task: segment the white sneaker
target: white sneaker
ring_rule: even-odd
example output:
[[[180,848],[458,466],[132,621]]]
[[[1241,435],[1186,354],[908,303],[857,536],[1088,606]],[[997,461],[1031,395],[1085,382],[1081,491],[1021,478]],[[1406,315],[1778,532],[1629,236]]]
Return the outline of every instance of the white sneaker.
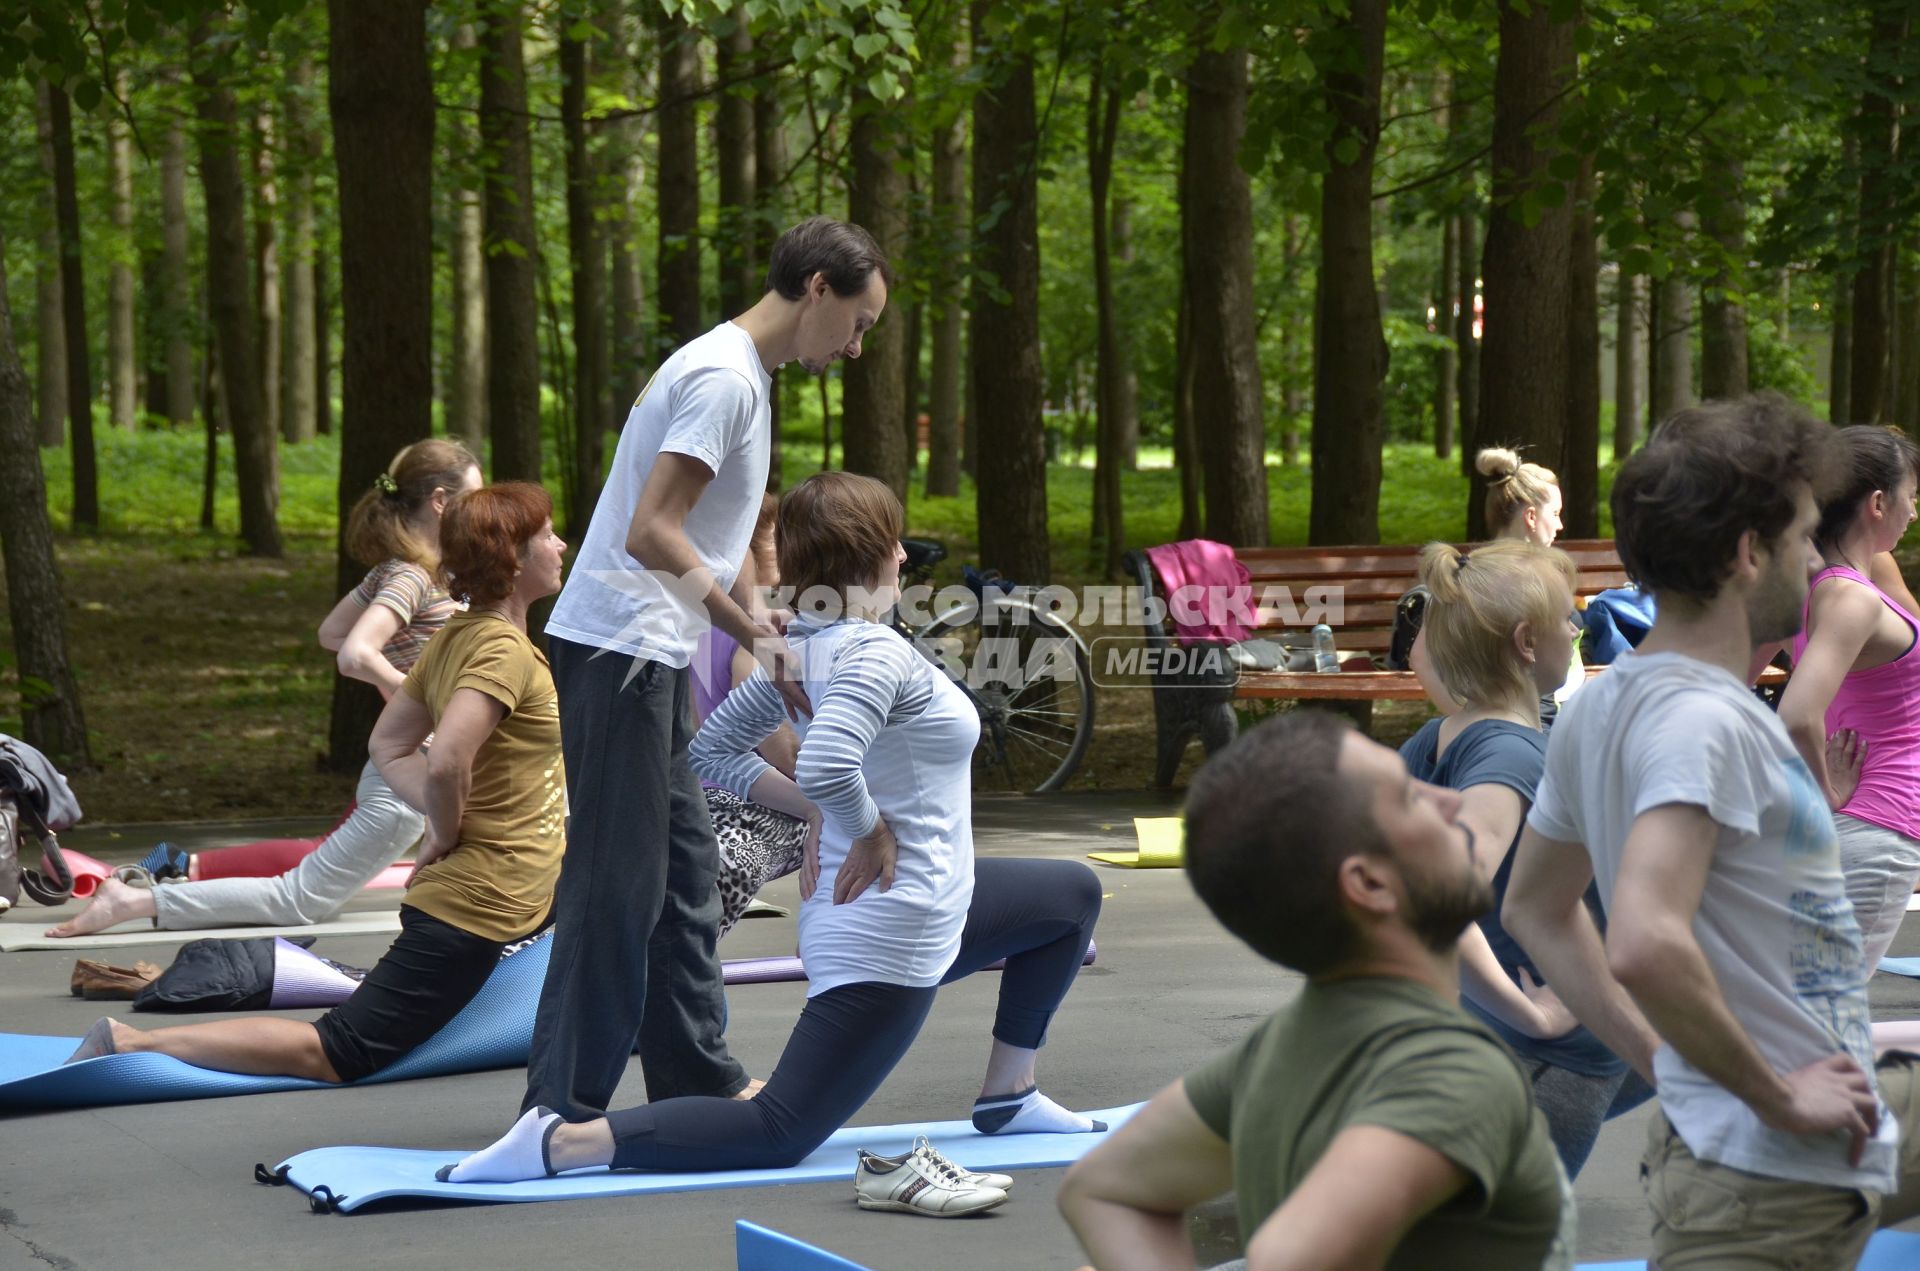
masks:
[[[924,1153],[918,1148],[901,1157],[876,1156],[863,1150],[858,1153],[855,1177],[857,1203],[862,1209],[916,1213],[933,1217],[951,1217],[983,1212],[1006,1202],[1007,1191],[970,1182],[961,1172],[929,1149]]]
[[[916,1139],[912,1154],[922,1155],[941,1166],[953,1171],[962,1179],[977,1186],[982,1186],[1010,1192],[1014,1180],[1011,1176],[999,1173],[986,1173],[971,1171],[948,1158],[938,1151],[924,1135]]]

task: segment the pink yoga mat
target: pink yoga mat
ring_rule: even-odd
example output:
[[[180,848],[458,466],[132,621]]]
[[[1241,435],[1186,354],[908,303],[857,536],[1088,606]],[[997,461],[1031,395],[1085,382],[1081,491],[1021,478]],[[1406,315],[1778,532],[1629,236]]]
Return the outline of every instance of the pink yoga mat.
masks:
[[[73,895],[79,898],[91,897],[97,889],[101,881],[112,874],[113,867],[77,851],[62,848],[62,853],[73,875]]]

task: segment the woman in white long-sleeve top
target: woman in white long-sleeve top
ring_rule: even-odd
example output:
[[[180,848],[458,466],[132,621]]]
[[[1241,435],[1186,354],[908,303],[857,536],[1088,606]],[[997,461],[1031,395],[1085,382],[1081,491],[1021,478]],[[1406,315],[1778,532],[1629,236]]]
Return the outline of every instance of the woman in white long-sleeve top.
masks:
[[[543,1108],[532,1109],[495,1145],[442,1172],[451,1181],[512,1181],[585,1166],[682,1170],[782,1167],[802,1160],[860,1108],[901,1060],[928,1015],[937,987],[1006,958],[987,1071],[972,1116],[981,1132],[1088,1132],[1105,1127],[1060,1107],[1037,1090],[1034,1064],[1046,1030],[1081,965],[1100,906],[1101,887],[1089,868],[1072,861],[975,859],[972,840],[970,772],[979,716],[964,692],[880,619],[897,594],[901,508],[887,487],[869,478],[826,471],[791,489],[780,506],[779,564],[802,609],[786,633],[800,659],[814,715],[797,723],[801,748],[791,781],[753,751],[786,717],[783,699],[762,671],[730,693],[695,737],[690,758],[700,775],[764,806],[804,816],[817,807],[825,822],[816,855],[801,870],[800,948],[810,981],[808,1001],[775,1072],[753,1100],[673,1098],[570,1126]],[[899,1159],[864,1158],[857,1178],[862,1206],[947,1214],[999,1204],[1005,1177],[971,1175],[923,1152]]]

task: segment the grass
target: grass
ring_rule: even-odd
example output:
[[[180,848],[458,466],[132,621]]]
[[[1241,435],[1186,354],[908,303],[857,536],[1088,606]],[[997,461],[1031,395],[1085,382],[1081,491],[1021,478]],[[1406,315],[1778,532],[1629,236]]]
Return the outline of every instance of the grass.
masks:
[[[58,534],[57,549],[66,585],[70,650],[79,678],[98,771],[74,777],[90,822],[333,814],[350,799],[353,779],[322,770],[334,666],[312,635],[332,601],[337,439],[281,447],[281,524],[288,552],[280,561],[255,560],[240,554],[230,443],[223,437],[215,533],[198,529],[204,438],[192,430],[96,433],[102,529],[98,535]],[[1384,453],[1380,524],[1382,542],[1412,542],[1464,536],[1466,488],[1454,459],[1438,460],[1427,447],[1394,444]],[[1141,788],[1151,783],[1153,714],[1139,693],[1102,689],[1097,736],[1074,788]],[[1059,462],[1047,474],[1054,579],[1073,586],[1100,581],[1091,554],[1092,467]],[[1140,470],[1122,477],[1129,545],[1164,543],[1178,536],[1179,484],[1165,454],[1148,450]],[[954,581],[978,545],[972,481],[964,479],[959,497],[929,499],[915,486],[906,512],[910,533],[944,541],[952,555],[938,582]],[[1311,478],[1306,464],[1282,465],[1269,466],[1271,530],[1275,544],[1305,543]],[[70,451],[42,451],[56,531],[66,531],[71,505]],[[789,482],[818,468],[818,440],[789,436],[783,457]],[[1394,706],[1376,714],[1376,734],[1391,741],[1417,727],[1425,708]],[[11,629],[0,611],[0,669],[6,673],[0,720],[15,716]]]

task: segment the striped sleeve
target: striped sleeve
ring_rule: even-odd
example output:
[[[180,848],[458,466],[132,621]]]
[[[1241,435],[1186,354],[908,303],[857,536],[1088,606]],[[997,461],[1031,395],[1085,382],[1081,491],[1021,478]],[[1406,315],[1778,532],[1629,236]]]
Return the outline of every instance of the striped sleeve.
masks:
[[[728,692],[695,733],[689,745],[689,762],[699,777],[747,798],[754,782],[771,766],[754,751],[786,719],[782,697],[762,667],[756,666],[752,676]]]
[[[795,781],[805,796],[854,839],[871,831],[880,813],[869,792],[862,767],[867,752],[887,723],[915,717],[931,700],[930,666],[907,642],[885,628],[873,627],[849,638],[835,653],[834,662],[796,760]]]

